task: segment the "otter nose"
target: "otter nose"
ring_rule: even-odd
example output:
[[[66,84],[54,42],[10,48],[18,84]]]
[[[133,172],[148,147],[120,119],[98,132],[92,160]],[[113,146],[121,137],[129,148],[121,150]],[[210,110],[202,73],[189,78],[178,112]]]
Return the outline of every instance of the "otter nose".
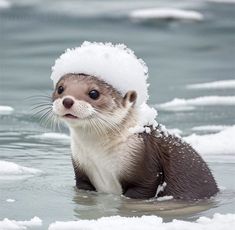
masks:
[[[70,109],[74,103],[74,101],[70,98],[65,98],[62,103],[63,103],[63,104],[66,109]]]

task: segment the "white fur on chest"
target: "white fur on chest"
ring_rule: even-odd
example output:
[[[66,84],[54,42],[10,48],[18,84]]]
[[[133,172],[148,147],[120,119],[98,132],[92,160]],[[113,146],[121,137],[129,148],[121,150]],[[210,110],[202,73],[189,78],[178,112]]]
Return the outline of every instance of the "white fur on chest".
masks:
[[[71,142],[73,160],[85,171],[91,182],[93,184],[97,191],[101,192],[117,194],[122,194],[122,188],[119,179],[121,174],[127,166],[124,162],[128,162],[126,160],[127,151],[123,152],[121,146],[117,146],[110,151],[108,149],[110,148],[105,148],[101,145],[97,145],[97,143],[93,143],[90,141],[85,142],[78,139],[80,138],[72,138],[72,144]]]

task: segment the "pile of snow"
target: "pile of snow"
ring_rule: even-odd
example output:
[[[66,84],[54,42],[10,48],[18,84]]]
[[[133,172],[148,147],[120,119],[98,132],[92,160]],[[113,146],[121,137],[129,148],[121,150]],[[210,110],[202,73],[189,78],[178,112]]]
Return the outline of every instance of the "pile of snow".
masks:
[[[145,9],[135,10],[130,13],[130,18],[137,20],[152,20],[163,19],[186,20],[190,20],[199,21],[203,20],[203,16],[201,13],[194,11],[185,10],[170,8],[151,8],[149,9]]]
[[[202,97],[199,97],[190,99],[176,98],[171,101],[157,105],[156,106],[158,109],[172,111],[182,111],[191,110],[195,109],[195,106],[206,106],[223,105],[227,105],[232,106],[230,105],[235,105],[235,96],[206,96]]]
[[[186,86],[187,89],[235,89],[235,80],[224,80],[222,81],[216,81],[204,83],[195,84],[191,84]]]
[[[0,160],[0,179],[9,178],[9,176],[17,176],[24,175],[28,176],[36,174],[41,173],[41,171],[37,169],[26,167],[21,166],[15,163],[6,161]]]
[[[156,128],[158,124],[155,119],[156,119],[157,115],[158,115],[156,110],[153,108],[144,103],[139,108],[138,113],[139,117],[137,126],[131,128],[128,130],[132,133],[141,133],[143,132],[150,133],[151,131],[149,127],[144,127],[147,126],[152,126],[154,130]]]
[[[45,133],[38,135],[32,135],[28,137],[30,138],[41,139],[46,140],[50,139],[65,140],[70,140],[70,136],[65,134],[60,133],[56,133],[50,132],[52,133]]]
[[[221,154],[226,155],[235,156],[235,143],[234,139],[235,135],[235,125],[214,134],[201,135],[193,134],[189,136],[184,138],[184,140],[193,146],[199,153],[204,154],[210,154],[217,155]]]
[[[230,127],[231,126],[221,125],[207,125],[203,126],[197,126],[192,128],[193,131],[209,131],[216,132],[221,131]]]
[[[77,74],[81,73],[94,76],[106,82],[122,93],[123,97],[129,90],[135,90],[138,95],[136,104],[139,105],[146,102],[148,98],[148,86],[147,82],[148,74],[148,69],[143,60],[136,57],[133,51],[129,49],[123,44],[114,45],[110,43],[98,43],[84,42],[81,46],[73,49],[68,49],[55,61],[55,65],[52,68],[51,78],[55,86],[62,76],[69,73],[73,73]]]
[[[118,216],[108,217],[104,217],[97,220],[84,220],[64,222],[57,222],[53,223],[49,226],[49,230],[77,230],[81,229],[92,230],[98,229],[107,230],[131,230],[129,229],[137,230],[141,230],[145,229],[152,230],[194,230],[198,229],[209,230],[231,230],[233,225],[235,227],[235,214],[227,214],[223,215],[219,214],[214,214],[213,218],[201,217],[194,222],[191,222],[179,220],[174,220],[171,222],[164,223],[162,217],[153,216],[131,217],[122,217]]]
[[[6,115],[11,114],[14,110],[12,107],[8,106],[1,106],[0,104],[0,115],[3,114],[1,115]]]
[[[0,0],[0,9],[4,9],[9,8],[11,7],[11,3],[9,1],[5,0]]]
[[[139,120],[137,126],[130,129],[130,131],[135,133],[146,132],[150,132],[150,128],[145,128],[144,126],[152,125],[154,127],[158,126],[155,120],[158,112],[153,108],[149,107],[146,103],[149,97],[148,94],[148,85],[147,81],[148,75],[148,69],[143,60],[137,58],[132,50],[128,49],[125,45],[121,44],[114,45],[110,43],[98,43],[84,42],[81,46],[73,49],[69,49],[58,58],[55,62],[55,64],[52,68],[51,78],[55,86],[63,75],[71,73],[77,74],[81,73],[93,76],[111,85],[116,89],[124,96],[128,91],[133,90],[137,92],[137,100],[135,105],[139,113]]]
[[[27,230],[29,226],[31,230],[31,227],[37,227],[42,225],[42,220],[40,218],[36,217],[35,217],[28,221],[22,221],[10,220],[6,218],[1,221],[0,222],[0,229],[3,230]]]

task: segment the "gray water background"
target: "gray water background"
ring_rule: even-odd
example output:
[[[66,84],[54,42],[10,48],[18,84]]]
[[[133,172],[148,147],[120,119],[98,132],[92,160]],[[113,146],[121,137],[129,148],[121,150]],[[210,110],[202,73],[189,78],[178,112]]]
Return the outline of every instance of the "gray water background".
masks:
[[[0,160],[10,161],[24,166],[36,168],[44,171],[40,175],[19,180],[0,180],[0,219],[6,218],[19,220],[28,219],[38,215],[43,221],[43,229],[47,228],[48,224],[56,220],[66,220],[89,219],[113,215],[133,216],[147,214],[155,214],[169,221],[175,218],[192,220],[200,216],[212,216],[214,212],[225,213],[234,213],[235,209],[234,191],[235,161],[233,155],[229,162],[218,161],[210,157],[206,159],[211,168],[220,187],[224,188],[219,195],[210,201],[193,204],[187,204],[176,202],[157,203],[153,201],[134,201],[111,195],[76,191],[74,187],[75,182],[70,157],[69,140],[48,140],[31,137],[51,130],[41,126],[36,118],[31,117],[33,113],[30,107],[32,103],[25,98],[40,94],[50,95],[52,91],[52,83],[50,79],[50,69],[56,59],[66,48],[78,46],[85,40],[120,43],[124,43],[135,51],[136,55],[144,59],[149,68],[150,96],[149,104],[157,104],[171,100],[176,97],[183,98],[189,98],[212,95],[235,96],[234,89],[218,90],[188,90],[184,87],[188,84],[235,78],[235,4],[226,4],[203,1],[100,1],[37,1],[14,1],[10,9],[0,9],[0,105],[10,105],[16,110],[10,115],[0,116]],[[206,107],[202,106],[193,111],[181,112],[159,111],[158,121],[164,124],[169,128],[177,128],[183,131],[183,135],[188,135],[192,133],[191,128],[199,125],[218,124],[231,125],[235,124],[235,106],[220,106]],[[200,11],[206,18],[201,22],[177,21],[171,20],[141,23],[130,20],[127,16],[132,9],[171,6]],[[5,202],[10,197],[17,201],[13,203]]]

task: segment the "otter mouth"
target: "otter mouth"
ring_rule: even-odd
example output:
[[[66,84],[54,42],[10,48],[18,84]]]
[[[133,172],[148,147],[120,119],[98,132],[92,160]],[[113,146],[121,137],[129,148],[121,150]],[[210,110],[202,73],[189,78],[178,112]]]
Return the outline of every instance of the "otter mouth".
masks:
[[[71,119],[78,119],[78,117],[71,114],[65,114],[63,117]]]

